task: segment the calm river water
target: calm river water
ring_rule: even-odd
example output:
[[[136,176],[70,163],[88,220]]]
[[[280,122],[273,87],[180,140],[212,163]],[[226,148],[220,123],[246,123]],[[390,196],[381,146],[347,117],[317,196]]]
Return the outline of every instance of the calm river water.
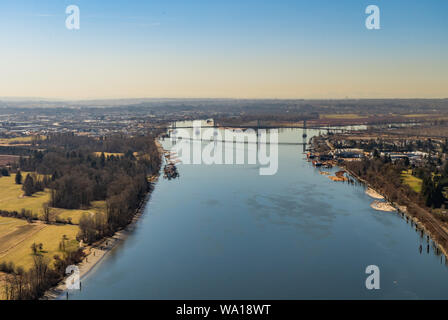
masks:
[[[260,176],[258,165],[179,165],[180,178],[171,181],[160,178],[134,233],[104,259],[83,281],[81,292],[70,293],[70,299],[345,299],[436,299],[448,297],[448,270],[442,257],[426,251],[426,241],[399,214],[372,210],[370,206],[373,199],[366,195],[364,186],[331,181],[327,176],[321,174],[306,161],[302,146],[281,144],[279,148],[279,172],[272,176]],[[380,290],[367,290],[365,286],[365,268],[369,265],[378,265],[381,273]],[[285,129],[280,132],[280,142],[300,142],[303,138],[301,129]],[[308,130],[308,138],[319,132],[315,130]],[[418,247],[422,242],[424,249],[421,254]]]

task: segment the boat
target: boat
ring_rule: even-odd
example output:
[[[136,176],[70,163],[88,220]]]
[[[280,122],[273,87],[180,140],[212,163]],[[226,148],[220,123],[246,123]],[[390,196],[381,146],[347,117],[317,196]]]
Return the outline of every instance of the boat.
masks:
[[[316,167],[321,167],[322,166],[322,162],[320,162],[315,160],[311,162],[313,163],[312,164]]]

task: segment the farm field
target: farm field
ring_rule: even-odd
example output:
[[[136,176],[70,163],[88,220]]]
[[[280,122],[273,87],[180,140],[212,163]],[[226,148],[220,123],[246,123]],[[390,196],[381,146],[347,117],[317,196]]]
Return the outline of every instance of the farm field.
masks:
[[[24,220],[0,217],[0,262],[12,262],[17,266],[21,266],[28,269],[33,265],[33,257],[31,253],[31,245],[34,243],[38,244],[43,243],[43,249],[42,254],[52,261],[55,254],[61,254],[59,248],[59,244],[64,234],[68,238],[71,246],[77,246],[76,236],[78,232],[78,227],[70,225],[47,225],[41,222],[29,223]]]
[[[9,144],[20,143],[31,142],[33,137],[31,136],[26,136],[24,137],[6,138],[0,138],[0,144]]]
[[[365,116],[359,114],[355,114],[351,113],[352,114],[321,114],[318,116],[322,119],[356,119],[365,118]]]
[[[36,139],[45,140],[46,138],[47,137],[42,135],[38,136],[30,135],[31,136],[27,136],[8,138],[0,138],[0,145],[5,145],[3,146],[12,145],[30,145],[31,142]]]

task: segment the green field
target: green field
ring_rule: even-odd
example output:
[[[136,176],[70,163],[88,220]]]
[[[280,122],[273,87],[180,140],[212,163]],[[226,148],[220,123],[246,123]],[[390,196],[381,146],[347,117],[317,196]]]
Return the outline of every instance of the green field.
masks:
[[[412,175],[412,170],[402,171],[401,175],[403,183],[404,183],[410,186],[415,192],[419,193],[421,192],[422,184],[422,179],[420,179]]]

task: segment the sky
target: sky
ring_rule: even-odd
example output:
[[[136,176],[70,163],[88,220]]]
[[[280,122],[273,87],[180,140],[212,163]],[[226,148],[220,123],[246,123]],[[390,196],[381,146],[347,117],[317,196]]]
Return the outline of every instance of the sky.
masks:
[[[448,98],[448,1],[442,0],[256,0],[197,1],[193,0],[136,1],[112,0],[41,0],[37,1],[11,0],[0,0],[0,97],[33,97],[71,99],[137,98],[303,98],[308,99],[331,98]],[[365,27],[366,7],[372,4],[380,8],[380,30],[369,30]],[[80,30],[67,30],[65,8],[70,5],[77,5],[80,10]]]

